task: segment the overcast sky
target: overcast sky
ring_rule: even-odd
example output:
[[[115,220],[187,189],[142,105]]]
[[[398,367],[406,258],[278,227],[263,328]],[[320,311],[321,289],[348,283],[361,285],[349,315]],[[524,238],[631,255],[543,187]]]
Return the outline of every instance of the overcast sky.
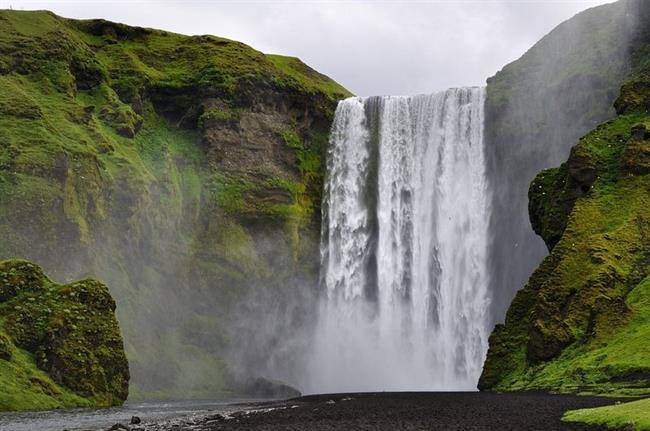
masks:
[[[356,94],[362,95],[427,93],[456,86],[480,85],[504,65],[520,56],[539,39],[557,25],[584,9],[611,2],[611,0],[444,0],[361,1],[355,0],[305,1],[152,1],[40,1],[0,0],[0,7],[19,9],[47,9],[65,17],[80,18],[102,18],[134,25],[158,28],[186,34],[212,34],[244,42],[263,52],[297,56],[311,66],[335,79]]]

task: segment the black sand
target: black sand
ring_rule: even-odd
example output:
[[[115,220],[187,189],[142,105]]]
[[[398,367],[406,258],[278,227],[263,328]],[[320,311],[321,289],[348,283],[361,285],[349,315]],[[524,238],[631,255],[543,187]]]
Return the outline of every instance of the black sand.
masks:
[[[514,393],[504,394],[482,393],[369,393],[308,396],[277,403],[265,403],[255,406],[256,410],[239,412],[225,417],[218,415],[193,423],[190,429],[203,431],[226,430],[265,430],[303,430],[310,431],[331,430],[487,430],[493,431],[504,430],[594,430],[599,428],[563,423],[560,419],[566,410],[599,406],[615,403],[614,399],[533,393]]]

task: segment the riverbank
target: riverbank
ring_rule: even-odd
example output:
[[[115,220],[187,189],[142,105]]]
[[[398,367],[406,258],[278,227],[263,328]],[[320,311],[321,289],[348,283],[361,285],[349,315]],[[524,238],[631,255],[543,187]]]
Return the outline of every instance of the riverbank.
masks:
[[[534,430],[546,431],[561,430],[602,430],[606,428],[562,422],[561,418],[566,411],[614,404],[617,400],[609,398],[535,393],[507,393],[503,394],[474,392],[470,393],[378,393],[323,395],[307,396],[286,401],[261,403],[225,414],[220,413],[178,422],[154,425],[149,424],[141,429],[149,431],[236,431],[307,430],[311,431],[332,430],[370,430],[374,431],[393,430]]]
[[[599,426],[564,422],[560,420],[566,411],[604,406],[623,407],[614,405],[618,399],[537,393],[455,393],[378,393],[313,395],[283,401],[225,400],[220,401],[200,400],[128,403],[121,407],[105,409],[81,409],[32,412],[0,413],[0,431],[103,431],[107,430],[154,431],[250,431],[306,430],[310,431],[331,430],[367,430],[371,431],[396,430],[545,430],[606,430]],[[132,417],[136,417],[141,421],[132,424]],[[586,420],[593,423],[604,422]]]
[[[243,409],[255,407],[259,402],[252,400],[199,400],[126,402],[123,406],[102,409],[90,408],[65,409],[45,411],[19,412],[0,412],[0,431],[102,431],[110,428],[117,424],[123,424],[135,430],[139,427],[147,430],[158,429],[170,429],[175,425],[179,425],[196,420],[198,422],[209,416],[220,414],[226,415]],[[141,418],[141,425],[130,424],[133,417]]]

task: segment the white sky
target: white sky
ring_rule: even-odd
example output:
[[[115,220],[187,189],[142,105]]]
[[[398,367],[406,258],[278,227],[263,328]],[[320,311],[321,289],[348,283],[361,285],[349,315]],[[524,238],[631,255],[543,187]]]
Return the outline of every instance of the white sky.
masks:
[[[0,8],[29,9],[47,9],[65,17],[78,18],[101,18],[139,26],[159,28],[185,34],[212,34],[244,42],[261,51],[296,56],[319,71],[328,75],[359,95],[427,93],[455,86],[484,85],[485,80],[506,64],[520,56],[539,39],[557,25],[580,11],[612,0],[384,0],[274,1],[217,1],[201,0],[179,1],[88,1],[75,0],[59,1],[0,0]]]

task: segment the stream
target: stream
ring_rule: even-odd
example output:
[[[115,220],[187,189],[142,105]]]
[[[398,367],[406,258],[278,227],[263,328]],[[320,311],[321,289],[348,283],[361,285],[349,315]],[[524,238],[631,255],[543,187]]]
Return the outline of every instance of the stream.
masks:
[[[153,423],[158,424],[163,424],[170,427],[176,423],[184,423],[208,415],[220,413],[227,413],[244,409],[256,400],[238,400],[195,400],[171,401],[127,402],[124,406],[104,409],[93,409],[89,408],[32,412],[14,412],[0,413],[0,431],[94,431],[105,430],[117,423],[128,425],[134,415],[142,419],[142,426]]]

